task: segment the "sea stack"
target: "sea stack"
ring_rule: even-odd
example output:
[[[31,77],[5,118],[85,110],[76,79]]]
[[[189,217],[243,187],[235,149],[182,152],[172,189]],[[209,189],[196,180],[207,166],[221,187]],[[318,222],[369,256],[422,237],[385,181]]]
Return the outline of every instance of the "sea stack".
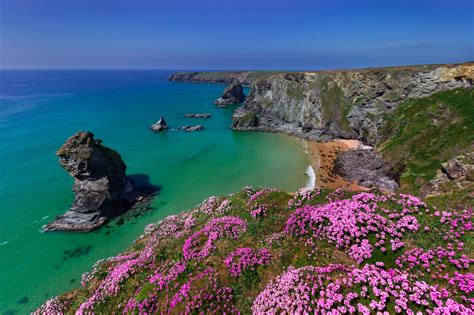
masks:
[[[168,129],[168,126],[163,116],[161,116],[159,120],[154,124],[149,127],[154,131],[159,132],[164,131]]]
[[[236,80],[229,84],[224,91],[221,97],[215,100],[214,104],[215,104],[221,107],[224,107],[228,105],[237,104],[241,103],[245,101],[245,95],[243,92],[243,88],[240,82]]]
[[[121,157],[116,151],[102,145],[100,139],[94,139],[93,133],[81,131],[73,135],[61,146],[57,152],[60,164],[75,180],[73,188],[75,199],[71,207],[65,214],[58,216],[54,222],[50,223],[44,227],[45,232],[58,230],[67,231],[90,231],[104,224],[107,219],[130,208],[136,199],[140,199],[131,181],[125,174],[126,166]]]

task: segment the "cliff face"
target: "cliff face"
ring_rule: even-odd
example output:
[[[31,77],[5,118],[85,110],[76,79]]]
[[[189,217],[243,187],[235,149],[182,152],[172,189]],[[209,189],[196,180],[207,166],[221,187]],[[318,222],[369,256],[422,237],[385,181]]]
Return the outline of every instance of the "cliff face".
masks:
[[[369,144],[376,144],[380,140],[379,129],[383,123],[384,115],[394,110],[401,102],[411,98],[418,98],[430,95],[438,91],[447,90],[462,87],[471,87],[474,76],[474,62],[456,65],[424,66],[368,69],[345,71],[292,73],[278,74],[256,80],[244,106],[235,111],[233,128],[239,130],[259,130],[284,132],[302,137],[322,140],[334,138],[357,138]],[[249,113],[253,113],[256,117],[250,120]],[[245,119],[251,123],[246,123]]]
[[[243,88],[240,82],[238,81],[234,81],[226,87],[221,97],[215,100],[214,103],[215,104],[221,107],[225,107],[228,105],[238,104],[244,102],[245,98],[245,94],[243,92]]]

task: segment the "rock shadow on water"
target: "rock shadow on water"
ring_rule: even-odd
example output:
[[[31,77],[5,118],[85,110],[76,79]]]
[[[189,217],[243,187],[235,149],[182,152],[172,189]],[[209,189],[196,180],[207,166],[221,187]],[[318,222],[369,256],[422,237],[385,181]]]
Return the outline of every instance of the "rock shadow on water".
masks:
[[[75,248],[63,251],[63,260],[67,260],[72,258],[76,258],[84,256],[86,256],[90,253],[92,246],[91,244],[85,245],[74,244],[77,246]]]
[[[133,183],[134,186],[141,196],[147,196],[138,200],[128,211],[125,211],[116,217],[115,225],[119,226],[123,225],[127,221],[131,219],[135,219],[152,209],[151,208],[150,203],[151,199],[160,193],[162,189],[162,185],[155,185],[150,182],[150,177],[146,174],[132,174],[127,176]]]

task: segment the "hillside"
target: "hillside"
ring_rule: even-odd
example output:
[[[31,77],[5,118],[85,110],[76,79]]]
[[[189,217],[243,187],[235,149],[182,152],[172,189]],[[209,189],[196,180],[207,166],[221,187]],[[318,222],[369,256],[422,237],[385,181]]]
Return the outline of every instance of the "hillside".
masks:
[[[403,191],[412,193],[421,191],[431,181],[442,172],[442,163],[462,154],[474,151],[471,146],[474,145],[474,93],[472,89],[457,89],[459,90],[439,92],[428,97],[419,99],[412,99],[402,104],[392,113],[384,118],[385,124],[382,130],[383,135],[378,147],[384,159],[389,165],[393,176],[397,178]],[[468,196],[474,192],[473,186],[474,162],[467,158],[463,165],[466,169],[469,185],[465,187],[460,186],[461,181],[450,190],[450,194],[457,192],[454,202],[467,204],[474,206],[473,196]]]
[[[45,303],[38,311],[44,313],[113,313],[241,313],[245,314],[322,312],[331,309],[341,313],[352,312],[367,314],[376,312],[403,313],[408,310],[444,314],[466,314],[474,310],[472,299],[473,281],[471,261],[472,249],[472,212],[437,210],[412,196],[376,193],[352,193],[303,189],[294,194],[271,190],[246,188],[241,192],[221,198],[211,197],[194,209],[167,218],[157,224],[149,224],[144,233],[126,253],[97,263],[91,272],[83,275],[82,287]]]

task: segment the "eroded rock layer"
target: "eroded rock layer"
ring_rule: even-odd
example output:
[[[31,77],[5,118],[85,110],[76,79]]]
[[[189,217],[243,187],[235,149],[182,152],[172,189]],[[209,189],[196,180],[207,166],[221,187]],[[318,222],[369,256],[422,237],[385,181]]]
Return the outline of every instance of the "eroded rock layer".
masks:
[[[358,139],[372,145],[380,141],[379,130],[383,123],[384,116],[394,110],[402,102],[410,98],[418,98],[427,96],[439,91],[472,86],[474,75],[474,62],[456,65],[439,65],[367,69],[359,70],[294,73],[277,74],[255,81],[244,105],[234,115],[233,128],[239,130],[254,130],[277,131],[317,140],[326,140],[336,138],[345,138]],[[255,117],[251,119],[249,113],[253,113]]]

